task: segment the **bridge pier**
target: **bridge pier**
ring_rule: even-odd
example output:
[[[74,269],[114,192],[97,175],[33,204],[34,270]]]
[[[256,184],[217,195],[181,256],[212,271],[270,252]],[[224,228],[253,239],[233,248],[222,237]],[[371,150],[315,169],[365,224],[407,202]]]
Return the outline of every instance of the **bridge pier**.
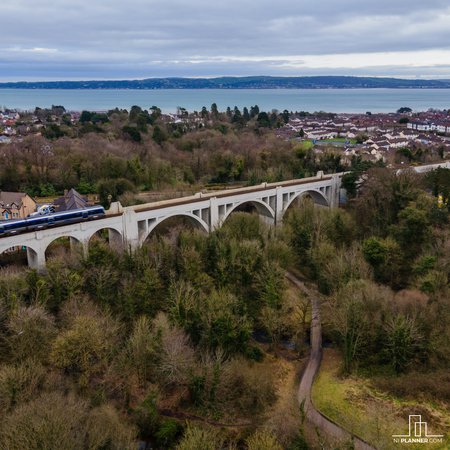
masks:
[[[37,272],[42,273],[46,271],[45,249],[40,248],[36,251],[29,247],[27,247],[27,256],[28,266],[32,269],[36,270]]]
[[[339,207],[339,200],[341,183],[341,179],[339,175],[334,174],[332,175],[333,181],[331,187],[331,192],[329,206],[332,208]]]
[[[283,221],[283,195],[281,187],[277,186],[276,189],[276,197],[275,218],[275,225],[281,225]]]
[[[220,227],[219,209],[217,199],[218,198],[214,197],[209,200],[210,207],[209,222],[209,232],[211,232]]]
[[[111,247],[115,248],[120,245],[122,249],[127,249],[131,251],[135,250],[140,246],[138,218],[136,212],[130,209],[126,209],[122,215],[123,233],[122,237],[119,232],[111,233],[115,230],[110,230],[109,238]],[[145,226],[148,228],[148,225]]]

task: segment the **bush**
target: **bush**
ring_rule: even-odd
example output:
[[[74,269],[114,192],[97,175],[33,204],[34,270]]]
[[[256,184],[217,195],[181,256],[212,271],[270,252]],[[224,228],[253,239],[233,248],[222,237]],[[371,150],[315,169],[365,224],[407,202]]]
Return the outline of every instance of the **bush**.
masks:
[[[170,384],[178,386],[186,384],[193,370],[195,363],[195,352],[191,345],[188,337],[183,330],[170,324],[164,314],[160,313],[154,321],[155,332],[159,339],[159,357],[157,363],[157,369],[164,384]]]
[[[137,319],[134,324],[133,329],[127,341],[126,348],[126,356],[128,365],[132,368],[137,375],[138,379],[142,382],[146,381],[155,365],[157,354],[157,343],[151,329],[151,322],[147,317],[143,316]]]
[[[106,317],[78,316],[73,321],[70,327],[59,335],[54,342],[51,351],[51,360],[58,367],[78,376],[80,384],[85,385],[93,374],[101,373],[105,368],[111,356],[118,337],[118,327],[116,323]]]
[[[180,443],[176,446],[176,450],[213,450],[222,449],[224,444],[224,440],[213,430],[197,428],[197,427],[188,426]]]
[[[131,450],[136,448],[135,435],[134,429],[126,425],[111,406],[105,405],[89,412],[88,403],[73,396],[65,396],[55,392],[47,393],[28,403],[16,407],[12,413],[6,417],[0,426],[0,448],[7,450],[86,450]]]
[[[173,419],[167,419],[163,420],[158,430],[155,434],[156,443],[160,447],[164,449],[173,448],[178,438],[183,430],[183,426]]]
[[[241,358],[237,358],[225,364],[223,368],[219,385],[217,397],[224,401],[228,409],[234,410],[240,413],[245,414],[252,415],[260,413],[274,402],[276,398],[274,383],[274,374],[272,368],[258,363],[248,362]]]
[[[83,450],[85,446],[85,434],[83,422],[87,414],[87,403],[72,396],[65,397],[57,393],[50,393],[42,396],[24,405],[20,405],[9,415],[5,418],[0,426],[0,448],[7,450]]]
[[[28,358],[33,358],[44,362],[48,355],[48,350],[56,333],[53,317],[46,312],[41,306],[30,306],[28,307],[20,307],[11,317],[8,323],[8,329],[9,335],[7,339],[12,359],[16,361],[22,361]]]
[[[87,418],[86,424],[87,442],[88,440],[87,449],[92,450],[96,449],[101,450],[105,449],[110,450],[134,450],[137,448],[136,437],[136,430],[127,424],[124,420],[112,406],[106,404],[91,410]]]
[[[156,400],[156,394],[150,393],[141,404],[138,405],[133,412],[134,416],[134,420],[138,427],[140,436],[143,439],[147,439],[153,436],[157,431],[160,423],[160,417],[157,409]]]
[[[278,442],[273,434],[265,430],[261,430],[256,432],[250,437],[246,440],[247,450],[283,450],[282,446]]]
[[[42,365],[31,360],[28,360],[16,366],[6,365],[0,368],[0,417],[3,413],[7,413],[11,408],[30,400],[37,395],[45,379],[45,370]]]

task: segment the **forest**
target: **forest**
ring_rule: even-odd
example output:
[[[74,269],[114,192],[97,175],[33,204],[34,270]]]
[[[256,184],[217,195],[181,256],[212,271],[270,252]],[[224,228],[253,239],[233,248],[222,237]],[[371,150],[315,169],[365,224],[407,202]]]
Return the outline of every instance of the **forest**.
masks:
[[[364,375],[366,382],[397,403],[404,401],[416,406],[429,402],[446,411],[450,405],[450,290],[449,170],[441,169],[422,175],[407,171],[398,174],[385,168],[372,167],[353,183],[346,208],[326,209],[313,204],[310,198],[292,206],[281,227],[267,227],[255,213],[235,212],[221,227],[208,235],[181,221],[167,223],[152,234],[141,249],[132,253],[112,251],[102,235],[91,241],[87,255],[71,251],[65,241],[53,246],[45,275],[15,265],[1,269],[0,284],[0,449],[127,449],[144,448],[190,450],[235,449],[261,450],[306,449],[310,448],[300,406],[296,404],[295,386],[308,353],[311,312],[309,298],[291,287],[285,277],[286,270],[296,274],[320,295],[325,344],[338,352],[341,380]],[[52,152],[67,150],[68,172],[47,163],[30,165],[31,174],[39,169],[53,186],[63,186],[65,175],[90,184],[89,171],[112,170],[102,176],[136,170],[141,157],[156,161],[170,173],[176,168],[163,159],[163,151],[153,143],[147,157],[140,146],[128,142],[130,165],[114,153],[114,142],[104,151],[105,135],[89,136],[92,152],[108,151],[111,164],[105,169],[79,147],[77,139],[59,139]],[[267,173],[275,167],[281,170],[308,170],[289,143],[271,151],[270,137],[253,133],[243,138],[249,153],[242,173]],[[238,147],[234,132],[210,131],[208,140],[195,141],[191,150],[176,149],[181,165],[200,159],[206,143],[213,154],[225,141]],[[440,431],[446,422],[429,411],[429,417]],[[264,148],[271,163],[264,170],[259,145]],[[146,170],[140,182],[149,182]],[[70,172],[79,163],[80,172]]]

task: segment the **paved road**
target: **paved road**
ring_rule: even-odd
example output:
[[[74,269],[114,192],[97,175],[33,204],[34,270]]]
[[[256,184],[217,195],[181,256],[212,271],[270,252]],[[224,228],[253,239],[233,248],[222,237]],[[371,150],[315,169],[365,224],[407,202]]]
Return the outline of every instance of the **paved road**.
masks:
[[[310,298],[312,310],[311,329],[310,341],[311,339],[311,350],[309,360],[306,368],[301,379],[297,395],[299,404],[303,405],[303,409],[306,419],[324,435],[327,437],[328,442],[335,444],[340,442],[345,443],[352,441],[354,446],[355,450],[377,450],[361,439],[342,428],[319,412],[314,406],[311,399],[311,390],[314,379],[320,367],[322,355],[322,341],[320,311],[320,303],[316,294],[306,287],[304,283],[297,278],[292,274],[288,272],[286,275],[287,279],[291,282]]]

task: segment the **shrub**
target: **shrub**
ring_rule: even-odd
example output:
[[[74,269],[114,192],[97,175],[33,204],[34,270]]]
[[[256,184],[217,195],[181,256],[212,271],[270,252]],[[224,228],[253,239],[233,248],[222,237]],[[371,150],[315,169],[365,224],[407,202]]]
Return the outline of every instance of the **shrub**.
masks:
[[[6,417],[0,427],[0,448],[10,450],[38,450],[42,449],[51,450],[84,450],[84,441],[85,435],[83,423],[87,413],[87,403],[72,396],[65,397],[57,393],[50,393],[42,396],[26,404],[17,406],[11,414]]]
[[[224,439],[219,436],[214,430],[205,429],[189,426],[188,426],[185,431],[184,435],[180,442],[176,447],[176,450],[213,450],[222,449],[224,444]]]
[[[278,442],[273,434],[265,430],[260,430],[262,431],[257,431],[251,436],[246,440],[247,450],[283,450],[282,446]]]
[[[12,359],[18,361],[22,361],[28,358],[33,358],[42,361],[47,357],[49,347],[56,333],[53,317],[48,314],[41,306],[30,306],[28,307],[20,307],[10,318],[8,325],[8,329],[9,335],[7,339]]]
[[[188,337],[183,330],[170,324],[164,314],[160,313],[154,321],[155,332],[160,338],[159,357],[157,363],[158,370],[164,383],[178,385],[186,384],[195,364],[195,353]]]
[[[173,419],[167,419],[163,420],[158,430],[155,434],[155,438],[158,446],[165,449],[169,448],[173,448],[178,438],[183,430],[182,425]]]
[[[127,341],[126,347],[127,361],[130,367],[136,372],[139,379],[142,382],[148,379],[152,369],[155,365],[157,352],[157,343],[151,329],[151,322],[147,317],[141,316],[135,321],[132,332]]]
[[[16,407],[12,413],[5,418],[0,426],[0,449],[11,450],[83,450],[87,449],[92,450],[131,450],[136,448],[135,430],[124,423],[112,406],[106,405],[89,411],[88,403],[73,396],[64,396],[56,392],[43,395],[28,403]]]
[[[31,400],[39,391],[45,379],[45,370],[42,365],[31,360],[28,360],[16,366],[6,365],[0,368],[0,414],[5,413],[15,406],[24,402]]]
[[[225,364],[222,371],[217,397],[223,400],[228,408],[244,414],[253,415],[261,412],[275,401],[276,397],[274,382],[274,374],[272,368],[258,363],[249,362],[241,358],[237,358]]]
[[[134,450],[138,447],[135,441],[136,435],[136,430],[128,425],[118,413],[111,405],[103,405],[90,411],[86,423],[86,430],[88,443],[86,447],[90,450]]]
[[[58,367],[64,369],[70,373],[78,375],[80,384],[85,385],[88,381],[91,375],[101,372],[105,367],[112,354],[118,335],[118,327],[116,323],[106,317],[78,316],[73,321],[69,329],[62,332],[56,339],[53,344],[51,352],[51,360]]]
[[[150,393],[141,404],[138,405],[133,412],[134,416],[134,420],[138,427],[140,436],[143,439],[147,439],[153,436],[157,432],[160,421],[160,417],[157,408],[156,402],[157,398],[155,393]]]

